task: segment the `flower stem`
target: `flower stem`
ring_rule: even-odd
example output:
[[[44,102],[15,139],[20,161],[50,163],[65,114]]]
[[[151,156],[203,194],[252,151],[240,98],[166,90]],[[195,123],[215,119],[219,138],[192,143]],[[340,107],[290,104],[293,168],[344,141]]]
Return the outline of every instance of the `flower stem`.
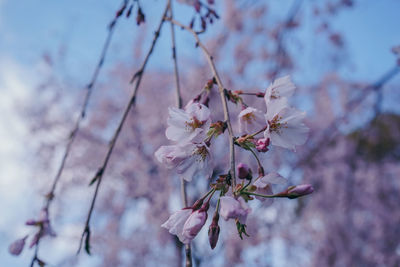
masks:
[[[224,117],[225,122],[226,122],[229,135],[230,159],[230,172],[232,179],[232,189],[236,188],[235,162],[234,141],[234,136],[233,129],[231,125],[229,111],[227,103],[226,94],[226,90],[224,87],[214,63],[213,57],[208,50],[205,45],[201,42],[199,38],[198,33],[189,27],[177,21],[172,18],[165,18],[172,23],[193,34],[193,35],[196,40],[196,45],[201,48],[207,60],[213,74],[218,87],[223,107]]]
[[[243,191],[245,192],[241,192],[241,194],[251,195],[267,198],[273,198],[278,197],[282,197],[284,196],[270,195],[264,195],[256,193],[250,192],[249,192]]]

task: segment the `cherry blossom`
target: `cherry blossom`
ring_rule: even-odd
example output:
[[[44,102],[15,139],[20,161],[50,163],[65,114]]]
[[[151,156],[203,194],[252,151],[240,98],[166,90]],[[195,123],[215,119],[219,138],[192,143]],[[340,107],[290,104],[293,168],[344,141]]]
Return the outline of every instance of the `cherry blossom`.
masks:
[[[220,198],[220,216],[226,220],[233,219],[238,219],[238,220],[241,224],[245,224],[247,219],[248,214],[251,212],[251,209],[244,200],[243,198],[234,199],[236,198],[229,196],[224,196]]]
[[[266,90],[264,97],[265,102],[268,109],[268,106],[271,100],[275,100],[280,99],[284,97],[289,97],[293,95],[295,89],[296,89],[295,85],[291,82],[290,76],[285,76],[275,80]]]
[[[247,107],[239,113],[238,117],[239,119],[239,124],[240,132],[244,134],[245,133],[249,134],[257,131],[261,129],[266,126],[264,114],[259,110],[255,108],[251,107]]]
[[[170,233],[177,236],[182,243],[187,239],[183,234],[183,230],[185,223],[189,217],[192,213],[192,209],[183,209],[173,213],[165,223],[161,225],[163,227],[167,229],[168,229],[169,233]]]
[[[157,160],[168,168],[176,168],[178,173],[181,177],[187,181],[191,181],[193,177],[200,176],[208,178],[211,177],[213,170],[213,165],[209,148],[206,144],[198,144],[188,143],[181,145],[161,146],[155,153]]]
[[[272,195],[273,193],[272,188],[272,184],[283,184],[287,183],[287,179],[275,172],[271,172],[266,175],[261,177],[254,182],[253,185],[257,187],[255,193],[265,195]],[[258,200],[262,201],[264,206],[270,205],[274,202],[272,198],[265,198],[257,196],[255,196]]]
[[[170,140],[175,141],[181,143],[191,142],[198,143],[203,141],[207,137],[207,133],[210,127],[211,123],[210,115],[210,111],[205,105],[198,103],[192,103],[187,106],[185,110],[173,107],[169,107],[169,116],[167,121],[168,125],[166,132],[166,137]]]
[[[181,240],[182,243],[187,244],[191,242],[196,236],[200,231],[204,225],[207,219],[207,210],[202,208],[200,209],[195,211],[189,216],[184,225],[182,230],[183,240]]]
[[[289,107],[286,98],[282,98],[270,102],[267,110],[266,117],[268,124],[268,128],[264,132],[264,138],[270,138],[272,145],[278,146],[289,149],[295,150],[295,146],[304,144],[306,140],[308,135],[309,129],[302,121],[305,117],[306,113],[298,110],[292,107]]]

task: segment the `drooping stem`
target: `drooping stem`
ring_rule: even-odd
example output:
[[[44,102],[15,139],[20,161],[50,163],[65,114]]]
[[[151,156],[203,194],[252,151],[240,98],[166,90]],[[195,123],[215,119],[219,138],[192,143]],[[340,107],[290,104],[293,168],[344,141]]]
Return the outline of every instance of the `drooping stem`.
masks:
[[[175,85],[176,85],[175,89],[176,101],[176,105],[178,108],[182,108],[182,99],[180,91],[179,71],[178,68],[177,51],[175,37],[175,28],[173,23],[170,23],[171,35],[172,52],[172,56],[174,64],[174,71]],[[169,15],[172,19],[173,17],[173,11],[172,0],[171,1],[169,11]]]
[[[197,32],[190,28],[191,27],[186,26],[179,22],[171,18],[167,18],[172,23],[186,30],[192,34],[196,40],[196,44],[201,48],[205,56],[210,67],[218,87],[223,107],[224,117],[225,123],[226,121],[229,137],[229,145],[230,149],[229,153],[230,163],[230,172],[232,179],[232,188],[234,189],[236,185],[235,164],[234,138],[233,128],[232,129],[227,101],[226,96],[226,90],[224,87],[217,70],[213,61],[213,57],[210,53],[206,47],[200,40]]]
[[[101,69],[104,63],[115,28],[115,27],[120,16],[115,16],[110,23],[108,27],[108,32],[105,40],[103,44],[102,50],[97,64],[95,68],[89,83],[85,88],[86,92],[84,98],[80,111],[80,113],[75,122],[74,126],[69,135],[67,143],[59,166],[56,174],[53,180],[51,187],[49,191],[46,195],[45,203],[42,210],[46,210],[49,215],[50,211],[50,207],[55,197],[55,191],[59,182],[65,167],[66,162],[69,156],[71,149],[81,125],[82,120],[85,118],[88,106],[88,104]],[[35,251],[30,266],[33,267],[38,260],[39,246],[42,235],[43,227],[39,231],[38,240],[35,246]],[[128,0],[123,0],[121,4],[120,12],[126,8]]]
[[[243,191],[245,192],[241,192],[241,194],[251,195],[267,198],[273,198],[278,197],[282,197],[284,196],[270,195],[264,195],[256,193],[250,192],[249,192]]]
[[[106,169],[111,155],[115,146],[117,140],[124,124],[132,107],[134,106],[136,98],[137,93],[140,86],[143,75],[147,64],[156,44],[160,34],[161,29],[165,21],[165,18],[169,9],[169,5],[170,1],[168,1],[157,29],[154,35],[154,37],[149,50],[140,68],[132,77],[130,83],[133,84],[136,80],[133,90],[132,94],[127,105],[126,106],[117,128],[114,133],[109,144],[107,152],[102,164],[99,168],[95,176],[90,183],[96,183],[95,189],[88,213],[85,225],[84,230],[81,236],[80,243],[77,253],[81,250],[84,239],[86,244],[86,251],[89,253],[90,224],[91,215],[92,215],[97,197],[104,173]]]
[[[175,87],[176,105],[178,108],[182,108],[182,99],[180,91],[180,87],[179,74],[177,59],[177,53],[175,37],[175,29],[174,24],[170,22],[171,35],[172,55],[174,66]],[[186,243],[185,248],[185,263],[186,267],[192,267],[192,258],[191,245]],[[188,205],[187,195],[186,188],[186,181],[183,179],[181,179],[181,195],[183,207],[187,207]],[[172,0],[169,3],[169,16],[173,19],[173,11]]]

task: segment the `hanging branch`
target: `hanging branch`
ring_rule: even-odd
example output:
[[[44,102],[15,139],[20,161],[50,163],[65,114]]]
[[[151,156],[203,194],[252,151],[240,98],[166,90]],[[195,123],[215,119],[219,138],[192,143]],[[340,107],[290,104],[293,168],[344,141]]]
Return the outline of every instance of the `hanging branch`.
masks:
[[[227,102],[226,95],[226,91],[220,78],[214,63],[213,57],[209,52],[205,45],[201,42],[199,38],[198,33],[189,27],[184,25],[181,23],[171,18],[166,18],[172,23],[188,31],[193,35],[196,40],[196,45],[201,48],[207,60],[213,74],[216,82],[218,86],[221,99],[223,105],[224,119],[227,125],[229,135],[230,159],[230,170],[229,172],[231,176],[232,180],[232,188],[235,188],[236,184],[235,167],[234,140],[234,135],[230,120],[230,117]]]
[[[86,92],[79,116],[76,120],[74,126],[69,135],[66,147],[61,161],[56,174],[53,181],[50,191],[46,195],[45,205],[41,209],[47,213],[48,217],[51,204],[54,199],[55,195],[55,191],[62,174],[71,149],[81,125],[81,121],[85,118],[88,104],[101,69],[104,63],[115,28],[117,22],[120,17],[121,9],[122,11],[127,7],[128,0],[123,0],[122,5],[117,14],[110,23],[108,27],[108,33],[103,45],[102,51],[98,62],[92,75],[92,77],[89,83],[85,88]],[[39,232],[37,236],[38,238],[36,242],[35,252],[30,265],[32,267],[34,266],[35,262],[41,262],[38,256],[40,240],[43,235],[43,226],[40,226]]]
[[[81,236],[80,243],[77,253],[80,253],[84,240],[85,242],[85,251],[90,255],[90,220],[92,215],[99,190],[102,181],[103,175],[106,169],[111,155],[115,146],[117,140],[124,124],[132,107],[134,106],[136,98],[137,93],[142,79],[145,68],[151,55],[159,37],[161,29],[165,21],[165,18],[169,9],[170,4],[170,0],[169,0],[162,15],[162,18],[154,35],[152,43],[148,52],[146,55],[141,67],[132,77],[130,84],[132,84],[136,81],[132,94],[122,116],[117,128],[114,133],[109,144],[108,149],[102,164],[99,168],[94,177],[91,181],[90,185],[96,183],[95,189],[86,220],[84,230]]]
[[[182,108],[182,99],[180,91],[179,73],[178,69],[177,56],[175,36],[175,29],[174,25],[170,20],[171,38],[172,52],[172,56],[174,64],[174,73],[176,88],[175,86],[176,104],[178,108]],[[191,245],[186,243],[185,248],[185,263],[186,267],[191,267],[192,265],[192,258]],[[186,181],[183,179],[181,179],[181,196],[183,204],[183,208],[188,206],[187,194],[186,189]],[[171,1],[169,9],[169,16],[172,20],[173,18],[173,13],[172,0]]]

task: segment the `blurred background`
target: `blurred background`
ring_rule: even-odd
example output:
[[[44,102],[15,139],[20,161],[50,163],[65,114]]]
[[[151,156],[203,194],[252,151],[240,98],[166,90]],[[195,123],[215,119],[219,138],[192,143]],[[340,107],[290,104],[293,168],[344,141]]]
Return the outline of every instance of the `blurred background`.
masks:
[[[296,200],[278,199],[269,208],[253,202],[247,228],[250,237],[240,240],[233,222],[221,222],[220,241],[214,250],[209,249],[206,226],[193,243],[194,266],[400,266],[400,179],[400,94],[399,55],[392,51],[400,42],[398,18],[400,1],[306,0],[283,1],[221,0],[209,5],[221,17],[208,24],[200,37],[212,53],[224,84],[230,90],[263,92],[273,79],[290,74],[298,88],[291,104],[308,112],[306,124],[312,129],[307,143],[293,152],[275,148],[261,156],[266,171],[277,171],[293,184],[310,183],[316,189],[312,195]],[[167,144],[165,134],[167,107],[175,105],[170,26],[165,23],[144,75],[135,106],[128,116],[105,173],[91,222],[92,255],[76,254],[94,189],[88,185],[104,158],[109,141],[117,126],[132,90],[131,77],[140,67],[149,48],[166,3],[162,0],[138,0],[130,17],[121,16],[115,25],[107,54],[91,96],[86,114],[73,144],[49,211],[51,224],[57,236],[42,238],[38,256],[50,266],[180,266],[183,260],[182,247],[161,225],[171,213],[181,207],[178,176],[156,163],[153,153],[159,146]],[[27,248],[18,257],[8,254],[8,246],[15,240],[29,234],[28,245],[36,229],[24,222],[38,217],[63,156],[69,135],[79,115],[85,95],[85,86],[89,83],[100,57],[103,45],[109,33],[108,26],[121,6],[121,1],[21,1],[0,0],[0,248],[0,266],[29,266],[35,250]],[[204,57],[190,34],[176,27],[176,44],[183,100],[185,104],[197,94],[212,75]],[[174,1],[173,6],[175,19],[198,30],[202,29],[200,14],[206,15],[206,8],[197,14],[191,1]],[[215,175],[226,172],[228,156],[226,137],[221,136],[213,146],[213,153],[216,163]],[[189,203],[193,202],[206,191],[208,181],[199,180],[188,184]],[[218,93],[212,91],[210,104],[214,121],[223,118]],[[238,160],[257,168],[248,153],[237,151]],[[230,102],[229,106],[237,133],[236,118],[241,109]],[[145,16],[145,21],[137,25],[138,6]],[[245,101],[258,106],[263,101],[249,97]]]

